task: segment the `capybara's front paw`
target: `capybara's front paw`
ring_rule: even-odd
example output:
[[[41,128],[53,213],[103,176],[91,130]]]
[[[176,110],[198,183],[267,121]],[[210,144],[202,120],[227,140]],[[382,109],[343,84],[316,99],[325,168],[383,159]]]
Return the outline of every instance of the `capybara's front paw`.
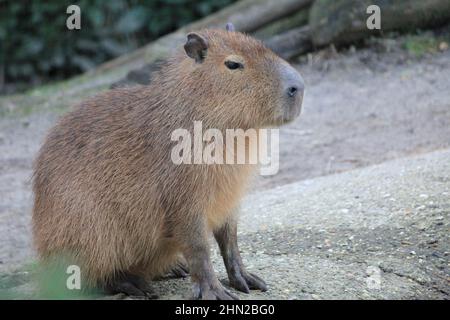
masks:
[[[209,300],[240,300],[237,296],[224,288],[220,282],[216,281],[212,283],[205,282],[199,283],[194,283],[194,299]]]
[[[257,276],[253,274],[239,268],[230,273],[229,276],[230,286],[240,291],[245,293],[249,293],[251,288],[252,289],[264,291],[267,291],[267,286],[264,280]]]

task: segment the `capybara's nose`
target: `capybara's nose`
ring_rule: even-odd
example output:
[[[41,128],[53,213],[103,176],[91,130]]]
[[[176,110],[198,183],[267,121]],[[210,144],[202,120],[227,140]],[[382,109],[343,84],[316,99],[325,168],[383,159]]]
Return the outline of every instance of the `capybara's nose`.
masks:
[[[304,85],[303,80],[300,75],[292,84],[288,85],[287,91],[287,95],[292,98],[296,97],[298,95],[302,95],[304,90]]]
[[[288,96],[293,97],[297,94],[298,90],[299,90],[297,86],[291,86],[293,87],[289,87],[287,91]]]
[[[291,86],[293,87],[289,87],[287,91],[287,92],[290,97],[294,97],[296,94],[298,90],[299,89],[295,86]]]
[[[282,73],[282,77],[284,84],[285,92],[289,98],[294,98],[299,95],[302,95],[304,90],[304,83],[303,79],[299,73],[293,68],[289,66],[290,67],[285,67],[285,68]]]

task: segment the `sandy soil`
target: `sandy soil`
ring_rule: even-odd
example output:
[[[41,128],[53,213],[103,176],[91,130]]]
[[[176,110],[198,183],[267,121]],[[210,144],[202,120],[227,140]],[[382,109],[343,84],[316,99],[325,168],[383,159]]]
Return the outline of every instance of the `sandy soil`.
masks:
[[[322,53],[314,56],[309,61],[297,65],[306,80],[306,92],[303,115],[296,122],[281,130],[280,149],[280,171],[277,175],[258,179],[255,185],[255,191],[266,189],[292,182],[340,172],[414,154],[424,153],[450,146],[450,51],[441,52],[418,59],[408,59],[403,52],[376,52],[372,47],[358,51],[335,54]],[[32,160],[48,129],[57,118],[57,114],[47,112],[31,114],[20,118],[0,118],[0,272],[32,259],[29,222],[32,199],[30,189],[30,183]]]

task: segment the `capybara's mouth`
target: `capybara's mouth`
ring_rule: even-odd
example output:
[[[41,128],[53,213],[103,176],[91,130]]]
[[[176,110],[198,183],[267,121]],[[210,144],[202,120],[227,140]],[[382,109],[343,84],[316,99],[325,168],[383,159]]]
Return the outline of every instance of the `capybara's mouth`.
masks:
[[[286,124],[294,121],[301,114],[302,108],[303,97],[302,96],[297,99],[299,101],[295,101],[295,103],[291,105],[286,108],[284,108],[282,124]]]

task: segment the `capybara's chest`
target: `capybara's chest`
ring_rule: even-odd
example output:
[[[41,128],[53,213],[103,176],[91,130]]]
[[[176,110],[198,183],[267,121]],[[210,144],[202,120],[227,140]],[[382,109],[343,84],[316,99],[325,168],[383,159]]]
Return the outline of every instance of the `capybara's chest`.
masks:
[[[216,229],[225,223],[230,216],[238,209],[239,203],[245,191],[254,170],[254,166],[242,165],[237,166],[226,166],[219,168],[214,179],[214,181],[211,185],[209,201],[206,210],[206,215],[209,228],[212,230]]]

